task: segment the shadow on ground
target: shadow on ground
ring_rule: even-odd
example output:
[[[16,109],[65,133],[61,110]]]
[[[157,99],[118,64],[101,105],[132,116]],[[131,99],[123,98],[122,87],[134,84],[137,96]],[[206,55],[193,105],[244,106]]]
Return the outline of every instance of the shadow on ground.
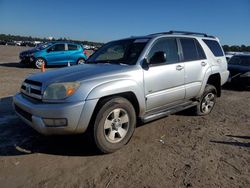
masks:
[[[245,85],[241,85],[239,82],[239,84],[227,83],[223,85],[222,88],[224,90],[239,91],[250,91],[250,87]]]
[[[27,65],[19,63],[20,62],[9,62],[7,63],[0,63],[0,67],[9,67],[22,68],[29,67]]]
[[[7,62],[5,63],[0,63],[0,67],[7,67],[14,68],[12,67],[19,68],[26,68],[35,69],[33,65],[32,64],[28,64],[17,62]],[[45,67],[47,68],[58,68],[65,67],[68,65],[51,65],[49,66]],[[71,66],[73,66],[72,64]]]
[[[12,107],[12,97],[0,98],[0,156],[8,156],[25,155],[35,153],[43,153],[55,155],[74,156],[91,156],[100,154],[96,148],[90,140],[88,135],[61,136],[45,136],[41,135],[24,123],[16,116],[14,111]]]
[[[241,142],[237,140],[236,141],[219,141],[211,140],[210,142],[212,143],[221,144],[234,146],[245,147],[250,147],[250,142]],[[242,136],[230,135],[226,135],[226,136],[234,139],[235,140],[235,138],[238,139],[250,140],[250,136]]]

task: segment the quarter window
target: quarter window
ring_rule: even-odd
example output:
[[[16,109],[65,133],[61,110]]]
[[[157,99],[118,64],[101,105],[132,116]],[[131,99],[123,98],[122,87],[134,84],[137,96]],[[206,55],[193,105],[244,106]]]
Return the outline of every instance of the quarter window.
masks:
[[[213,40],[211,40],[203,39],[203,40],[212,52],[214,55],[215,56],[217,57],[224,56],[224,54],[220,45],[217,41]]]
[[[176,39],[174,38],[165,38],[163,39],[159,39],[154,45],[151,49],[149,53],[148,58],[151,59],[156,52],[160,52],[161,51],[166,53],[166,57],[167,61],[166,62],[167,64],[171,64],[179,62],[178,48],[177,46]]]

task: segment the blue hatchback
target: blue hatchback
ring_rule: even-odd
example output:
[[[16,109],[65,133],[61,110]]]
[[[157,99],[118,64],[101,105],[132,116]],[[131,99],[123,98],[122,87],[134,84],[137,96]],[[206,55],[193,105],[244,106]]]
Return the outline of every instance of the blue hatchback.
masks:
[[[35,66],[37,68],[41,68],[43,63],[45,66],[52,65],[60,65],[77,64],[82,64],[86,61],[87,57],[86,51],[84,49],[82,45],[74,43],[64,42],[55,42],[53,43],[45,43],[34,48],[33,49],[21,52],[19,56],[21,60],[21,63],[28,63]]]

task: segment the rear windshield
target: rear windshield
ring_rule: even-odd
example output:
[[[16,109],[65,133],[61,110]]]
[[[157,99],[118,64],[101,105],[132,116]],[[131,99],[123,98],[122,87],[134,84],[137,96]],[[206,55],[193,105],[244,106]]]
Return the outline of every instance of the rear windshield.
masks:
[[[108,63],[121,64],[119,63],[125,64],[132,65],[136,64],[137,60],[145,46],[149,40],[150,39],[128,39],[124,40],[121,40],[107,43],[104,45],[90,57],[86,63]]]
[[[250,56],[233,56],[229,61],[228,63],[232,65],[248,66],[250,66]]]
[[[217,57],[224,56],[224,54],[220,45],[217,41],[213,40],[211,40],[203,39],[203,40],[212,52],[214,55],[215,56]]]

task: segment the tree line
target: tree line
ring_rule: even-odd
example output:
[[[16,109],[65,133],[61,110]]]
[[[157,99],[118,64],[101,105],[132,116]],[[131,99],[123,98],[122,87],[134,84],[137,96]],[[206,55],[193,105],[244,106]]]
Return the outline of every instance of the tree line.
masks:
[[[250,52],[250,46],[242,45],[241,46],[235,45],[230,46],[228,45],[224,45],[222,46],[224,51],[226,52],[230,51],[235,52]]]
[[[13,41],[31,41],[29,42],[36,41],[40,41],[44,42],[53,41],[68,41],[73,42],[82,43],[86,45],[95,46],[99,46],[103,45],[103,43],[88,41],[73,40],[68,38],[57,38],[59,39],[52,38],[52,40],[50,40],[47,38],[43,38],[27,36],[13,35],[7,34],[9,35],[5,34],[0,34],[0,41],[4,41],[8,42]]]
[[[82,43],[86,45],[95,46],[100,46],[104,44],[102,43],[88,41],[72,40],[68,38],[60,38],[56,39],[54,38],[51,40],[50,40],[46,38],[42,38],[27,36],[12,35],[8,34],[9,35],[4,34],[0,34],[0,41],[41,41],[45,42],[52,41],[68,41]],[[241,46],[235,45],[230,46],[228,45],[224,45],[222,46],[225,52],[231,51],[234,52],[250,52],[250,46],[242,45]]]

